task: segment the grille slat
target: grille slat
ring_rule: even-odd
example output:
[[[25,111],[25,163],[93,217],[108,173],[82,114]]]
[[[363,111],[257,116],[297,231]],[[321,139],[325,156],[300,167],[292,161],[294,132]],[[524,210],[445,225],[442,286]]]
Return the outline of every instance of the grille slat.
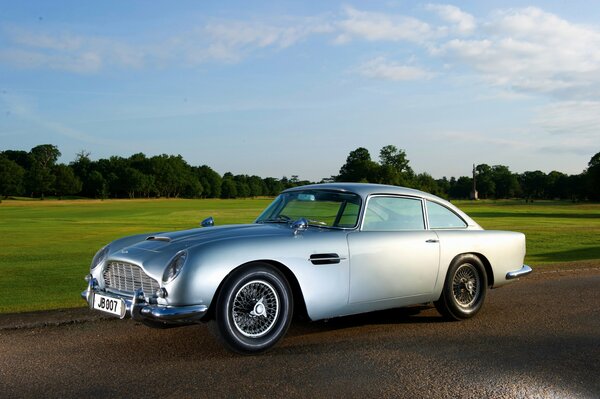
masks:
[[[112,261],[107,264],[103,274],[104,281],[107,288],[127,293],[132,295],[136,289],[141,288],[146,295],[153,295],[160,287],[159,283],[154,279],[147,275],[139,266],[123,262],[118,262]]]

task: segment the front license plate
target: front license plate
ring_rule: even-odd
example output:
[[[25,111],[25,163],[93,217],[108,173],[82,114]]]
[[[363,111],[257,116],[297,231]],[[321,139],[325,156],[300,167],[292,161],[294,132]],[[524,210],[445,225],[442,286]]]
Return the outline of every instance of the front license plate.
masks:
[[[117,299],[99,294],[94,294],[94,299],[93,308],[98,310],[112,314],[123,318],[125,311],[125,305],[123,299]]]

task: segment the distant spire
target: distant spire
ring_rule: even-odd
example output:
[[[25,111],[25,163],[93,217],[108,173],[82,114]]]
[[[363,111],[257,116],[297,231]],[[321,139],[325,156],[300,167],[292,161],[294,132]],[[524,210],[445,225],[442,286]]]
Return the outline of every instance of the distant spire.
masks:
[[[478,200],[478,193],[476,187],[476,167],[474,163],[473,165],[472,174],[473,188],[470,197],[473,200]]]

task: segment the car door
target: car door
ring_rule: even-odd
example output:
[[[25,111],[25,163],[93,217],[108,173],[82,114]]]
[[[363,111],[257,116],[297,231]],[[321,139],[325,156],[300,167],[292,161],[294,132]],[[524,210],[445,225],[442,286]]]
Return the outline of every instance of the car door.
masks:
[[[423,201],[419,198],[384,195],[376,195],[368,198],[360,230],[347,234],[350,257],[350,279],[349,302],[354,303],[377,301],[397,298],[427,296],[431,293],[436,282],[439,266],[439,241],[436,233],[426,229],[423,205]]]

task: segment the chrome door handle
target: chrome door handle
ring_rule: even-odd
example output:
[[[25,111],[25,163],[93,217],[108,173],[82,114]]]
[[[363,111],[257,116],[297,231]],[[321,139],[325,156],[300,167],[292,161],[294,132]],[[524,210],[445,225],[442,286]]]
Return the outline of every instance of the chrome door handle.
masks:
[[[430,239],[426,240],[426,243],[437,243],[440,241],[437,239]]]

